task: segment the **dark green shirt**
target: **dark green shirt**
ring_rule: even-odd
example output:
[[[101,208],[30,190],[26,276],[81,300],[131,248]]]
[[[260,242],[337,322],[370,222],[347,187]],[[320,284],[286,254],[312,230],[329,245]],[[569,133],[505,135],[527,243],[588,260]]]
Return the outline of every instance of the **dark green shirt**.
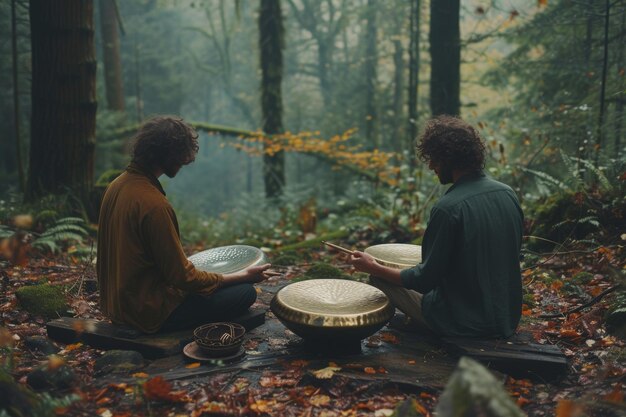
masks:
[[[516,196],[511,188],[481,174],[470,174],[459,179],[433,207],[428,225],[422,243],[422,263],[413,268],[401,271],[401,278],[404,286],[424,294],[422,305],[424,319],[434,331],[442,335],[476,337],[507,337],[513,334],[521,316],[522,293],[519,257],[523,225],[523,215]]]

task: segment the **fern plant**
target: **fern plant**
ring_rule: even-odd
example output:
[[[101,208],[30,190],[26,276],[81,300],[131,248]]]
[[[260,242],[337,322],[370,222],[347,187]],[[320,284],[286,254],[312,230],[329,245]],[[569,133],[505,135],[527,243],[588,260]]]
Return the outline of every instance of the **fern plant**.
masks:
[[[14,230],[5,225],[0,224],[0,239],[7,238],[13,235],[14,234]]]
[[[38,236],[32,242],[32,246],[37,249],[46,250],[56,253],[62,248],[63,244],[70,242],[81,244],[84,242],[84,238],[88,235],[83,219],[76,217],[67,217],[56,221],[53,225]]]

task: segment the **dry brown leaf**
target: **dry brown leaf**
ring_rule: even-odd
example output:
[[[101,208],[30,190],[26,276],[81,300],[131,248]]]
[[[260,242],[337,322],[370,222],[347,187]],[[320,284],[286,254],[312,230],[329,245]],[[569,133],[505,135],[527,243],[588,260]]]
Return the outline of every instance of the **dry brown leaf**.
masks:
[[[326,395],[314,395],[309,399],[309,403],[314,406],[322,406],[326,405],[330,403],[330,397]]]
[[[582,405],[574,401],[562,399],[558,401],[555,417],[582,417],[584,414],[584,409]]]

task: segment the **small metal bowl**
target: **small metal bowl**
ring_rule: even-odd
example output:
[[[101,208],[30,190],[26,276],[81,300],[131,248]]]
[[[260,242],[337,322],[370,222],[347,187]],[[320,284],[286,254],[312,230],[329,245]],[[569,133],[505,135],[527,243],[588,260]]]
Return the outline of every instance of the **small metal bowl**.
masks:
[[[222,322],[206,324],[195,329],[193,333],[195,341],[198,346],[203,353],[209,356],[216,357],[220,357],[232,355],[238,352],[244,339],[245,329],[242,325],[236,323]]]

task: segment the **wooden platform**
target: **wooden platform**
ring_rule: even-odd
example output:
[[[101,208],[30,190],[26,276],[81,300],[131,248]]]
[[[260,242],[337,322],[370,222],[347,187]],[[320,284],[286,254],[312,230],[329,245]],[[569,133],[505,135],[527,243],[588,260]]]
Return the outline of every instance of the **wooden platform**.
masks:
[[[442,339],[445,349],[452,354],[459,356],[467,356],[479,361],[488,367],[518,378],[538,378],[549,380],[557,378],[565,374],[567,370],[567,359],[557,345],[543,345],[535,343],[529,335],[522,333],[505,340],[481,340],[458,338],[446,338]]]
[[[134,350],[139,352],[148,359],[154,359],[178,354],[182,352],[182,348],[193,339],[193,329],[169,333],[155,334],[145,334],[130,328],[114,325],[110,323],[91,319],[84,319],[63,317],[48,322],[46,326],[49,338],[65,343],[82,342],[98,349],[115,349]],[[243,325],[249,331],[265,323],[265,309],[252,309],[247,313],[230,321]]]

